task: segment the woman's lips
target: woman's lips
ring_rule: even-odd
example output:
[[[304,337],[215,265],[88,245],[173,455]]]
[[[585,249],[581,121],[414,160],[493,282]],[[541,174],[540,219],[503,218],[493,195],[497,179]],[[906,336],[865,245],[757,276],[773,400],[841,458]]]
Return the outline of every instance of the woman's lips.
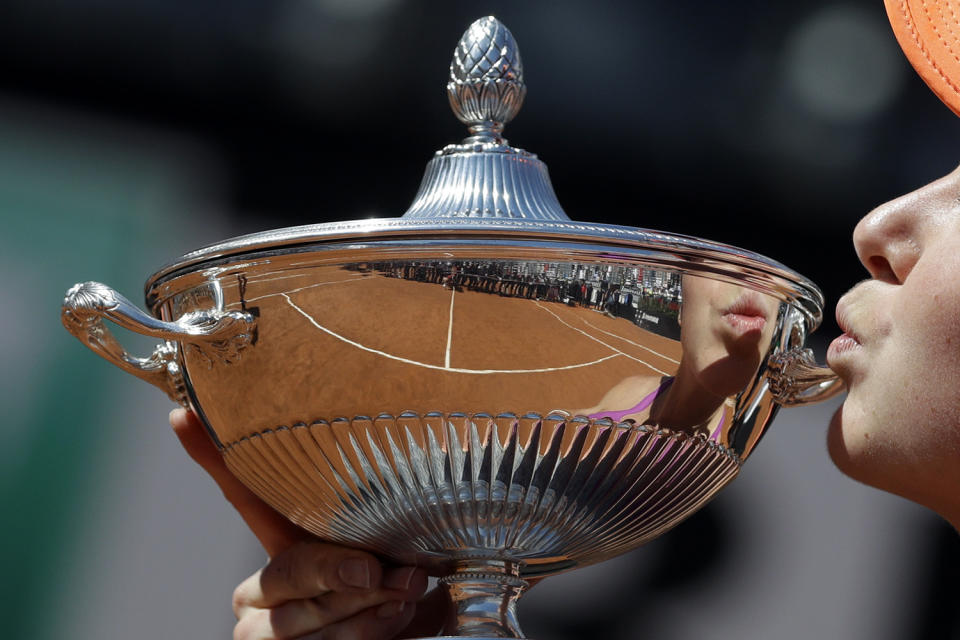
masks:
[[[751,332],[758,332],[762,331],[766,323],[766,318],[761,315],[752,315],[733,313],[726,313],[723,317],[732,328],[738,332],[745,334]]]
[[[742,335],[753,332],[761,332],[765,327],[767,320],[766,314],[762,305],[755,295],[744,295],[737,299],[732,305],[722,312],[722,317],[736,332]]]
[[[828,349],[827,356],[828,365],[833,366],[834,361],[843,356],[861,347],[862,345],[860,338],[850,327],[850,323],[848,309],[843,299],[837,305],[836,319],[838,324],[843,332],[839,337],[832,341]]]
[[[855,336],[848,333],[843,333],[831,342],[827,354],[827,363],[832,366],[833,360],[855,349],[861,347],[861,344]]]

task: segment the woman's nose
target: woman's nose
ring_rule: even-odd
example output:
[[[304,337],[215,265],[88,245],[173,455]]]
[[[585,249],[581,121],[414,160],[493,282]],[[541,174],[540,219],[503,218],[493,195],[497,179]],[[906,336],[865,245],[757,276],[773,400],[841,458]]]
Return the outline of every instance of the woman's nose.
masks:
[[[958,195],[960,191],[960,166],[953,171],[939,179],[913,192],[900,197],[876,208],[859,222],[854,232],[854,244],[860,260],[875,279],[902,284],[924,252],[924,245],[936,242],[938,222],[957,214]]]
[[[913,237],[911,219],[916,214],[911,214],[910,200],[913,193],[885,204],[872,211],[857,224],[853,237],[855,247],[858,257],[874,279],[898,284],[903,282],[919,257],[919,245]]]
[[[898,284],[904,281],[922,254],[924,242],[922,231],[928,225],[924,222],[946,207],[955,206],[954,198],[960,183],[960,168],[950,174],[918,190],[900,197],[876,208],[861,220],[856,227],[853,236],[856,251],[861,262],[875,279]]]

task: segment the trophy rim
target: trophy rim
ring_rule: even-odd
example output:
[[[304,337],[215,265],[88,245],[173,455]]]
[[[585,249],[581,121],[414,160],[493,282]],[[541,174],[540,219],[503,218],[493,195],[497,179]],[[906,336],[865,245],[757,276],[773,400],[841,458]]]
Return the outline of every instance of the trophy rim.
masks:
[[[634,227],[582,222],[476,218],[373,218],[364,220],[314,224],[276,229],[244,235],[207,245],[185,254],[154,272],[145,283],[147,305],[155,310],[161,287],[183,276],[234,265],[259,257],[359,248],[395,247],[415,241],[420,249],[451,242],[476,248],[496,247],[499,242],[548,244],[552,248],[562,248],[584,243],[610,249],[640,250],[670,256],[663,268],[706,277],[719,277],[742,281],[745,275],[752,275],[768,283],[769,288],[784,295],[808,317],[810,331],[821,323],[825,300],[822,292],[813,281],[781,263],[761,254],[732,245],[690,236]],[[501,253],[488,259],[513,260],[509,245]],[[430,259],[411,247],[409,260]],[[394,252],[390,259],[405,259]],[[654,257],[649,263],[654,264],[659,261]]]

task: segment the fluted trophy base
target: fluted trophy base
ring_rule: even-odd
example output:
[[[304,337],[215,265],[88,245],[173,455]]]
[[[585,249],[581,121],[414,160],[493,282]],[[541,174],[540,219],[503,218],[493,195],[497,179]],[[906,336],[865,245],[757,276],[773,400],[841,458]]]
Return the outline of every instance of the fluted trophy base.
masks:
[[[558,415],[417,414],[408,411],[395,418],[390,415],[305,423],[265,431],[225,446],[224,458],[233,472],[288,518],[322,538],[372,551],[398,564],[417,564],[439,577],[453,604],[442,633],[452,637],[523,638],[516,614],[516,601],[528,584],[526,578],[541,577],[613,557],[658,536],[701,506],[739,473],[740,460],[733,452],[706,437],[646,426]]]

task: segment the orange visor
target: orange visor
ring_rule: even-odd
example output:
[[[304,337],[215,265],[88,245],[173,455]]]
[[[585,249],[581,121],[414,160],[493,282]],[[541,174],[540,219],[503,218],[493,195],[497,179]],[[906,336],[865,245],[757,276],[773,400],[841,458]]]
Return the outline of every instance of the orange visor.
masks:
[[[886,10],[898,42],[912,65],[935,94],[956,113],[960,116],[960,0],[885,0]]]

